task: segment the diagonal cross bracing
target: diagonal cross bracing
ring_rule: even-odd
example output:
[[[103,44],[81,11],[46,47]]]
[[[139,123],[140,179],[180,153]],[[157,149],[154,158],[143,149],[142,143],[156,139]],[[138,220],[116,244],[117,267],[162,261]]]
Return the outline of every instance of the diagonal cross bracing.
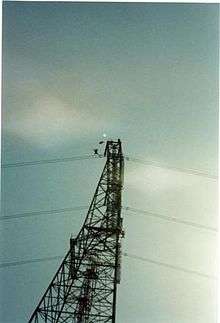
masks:
[[[121,144],[120,140],[116,141],[107,141],[104,155],[107,159],[84,223],[79,233],[75,239],[70,238],[70,248],[59,268],[31,317],[28,323],[95,323],[116,322],[116,305],[117,285],[120,281],[121,238],[123,237],[121,210],[121,196],[123,181],[123,157]]]

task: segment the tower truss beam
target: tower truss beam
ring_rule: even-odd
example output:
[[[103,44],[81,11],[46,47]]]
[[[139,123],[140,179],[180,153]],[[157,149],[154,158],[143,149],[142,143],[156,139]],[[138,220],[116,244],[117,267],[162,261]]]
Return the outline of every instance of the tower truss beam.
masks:
[[[70,248],[30,319],[28,323],[40,323],[44,322],[51,323],[115,323],[116,317],[116,304],[117,286],[120,282],[121,260],[121,239],[124,235],[122,226],[121,207],[121,195],[123,183],[123,176],[124,162],[121,144],[120,140],[116,141],[107,141],[104,154],[107,159],[84,223],[79,233],[75,239],[70,238]]]

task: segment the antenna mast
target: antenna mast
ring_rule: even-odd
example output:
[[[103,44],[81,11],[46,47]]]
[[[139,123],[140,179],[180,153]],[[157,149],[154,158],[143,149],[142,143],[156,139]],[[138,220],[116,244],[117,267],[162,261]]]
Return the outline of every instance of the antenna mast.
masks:
[[[95,323],[116,322],[116,304],[117,286],[120,282],[121,262],[121,238],[125,235],[122,228],[121,205],[121,195],[123,183],[123,175],[124,163],[121,142],[118,138],[118,141],[107,141],[104,155],[107,159],[84,223],[77,237],[70,239],[70,248],[59,268],[31,317],[28,323],[39,323],[43,322],[52,323]]]

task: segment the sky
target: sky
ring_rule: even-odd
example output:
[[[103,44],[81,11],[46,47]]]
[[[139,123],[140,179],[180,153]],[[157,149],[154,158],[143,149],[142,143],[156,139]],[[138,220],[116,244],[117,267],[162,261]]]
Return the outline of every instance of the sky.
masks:
[[[217,181],[207,177],[181,172],[171,168],[192,169],[215,176],[217,171],[218,113],[218,42],[219,4],[88,3],[18,2],[4,1],[3,6],[3,87],[2,110],[2,164],[91,154],[105,133],[108,139],[121,139],[125,156],[156,162],[160,165],[169,165],[169,169],[126,160],[123,205],[207,226],[217,227]],[[117,323],[216,323],[216,281],[125,256],[122,260],[122,281],[118,290]],[[49,164],[2,169],[2,216],[27,212],[66,208],[90,204],[104,164],[103,158],[65,163]],[[216,234],[206,230],[122,210],[126,235],[123,244],[123,251],[152,260],[165,263],[210,275],[216,275]],[[79,231],[86,214],[85,210],[23,218],[0,221],[1,239],[0,264],[10,262],[65,254],[69,247],[69,236]],[[27,321],[53,276],[61,260],[1,268],[1,323],[22,323]]]

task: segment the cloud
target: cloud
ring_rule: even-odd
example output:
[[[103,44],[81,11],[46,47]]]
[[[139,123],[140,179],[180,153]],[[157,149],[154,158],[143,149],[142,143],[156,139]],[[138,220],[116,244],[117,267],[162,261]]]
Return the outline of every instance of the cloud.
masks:
[[[129,205],[139,205],[140,209],[151,211],[161,214],[178,217],[206,225],[212,226],[216,226],[217,216],[218,195],[217,188],[217,182],[204,177],[182,173],[180,172],[168,169],[156,167],[149,165],[135,165],[131,169],[127,168],[125,179],[125,185],[129,199]]]
[[[142,192],[146,192],[159,193],[163,191],[169,191],[177,188],[184,183],[183,181],[184,175],[164,168],[161,168],[148,165],[146,166],[138,166],[131,170],[127,174],[127,183],[133,188],[137,190]]]
[[[50,96],[42,96],[44,97],[32,99],[27,105],[27,103],[20,109],[9,113],[5,125],[5,130],[10,133],[19,137],[26,141],[43,146],[59,145],[65,142],[68,138],[72,138],[76,139],[82,136],[89,135],[97,131],[98,123],[104,123],[100,119],[93,115],[87,110],[80,110],[69,105],[58,98]]]

